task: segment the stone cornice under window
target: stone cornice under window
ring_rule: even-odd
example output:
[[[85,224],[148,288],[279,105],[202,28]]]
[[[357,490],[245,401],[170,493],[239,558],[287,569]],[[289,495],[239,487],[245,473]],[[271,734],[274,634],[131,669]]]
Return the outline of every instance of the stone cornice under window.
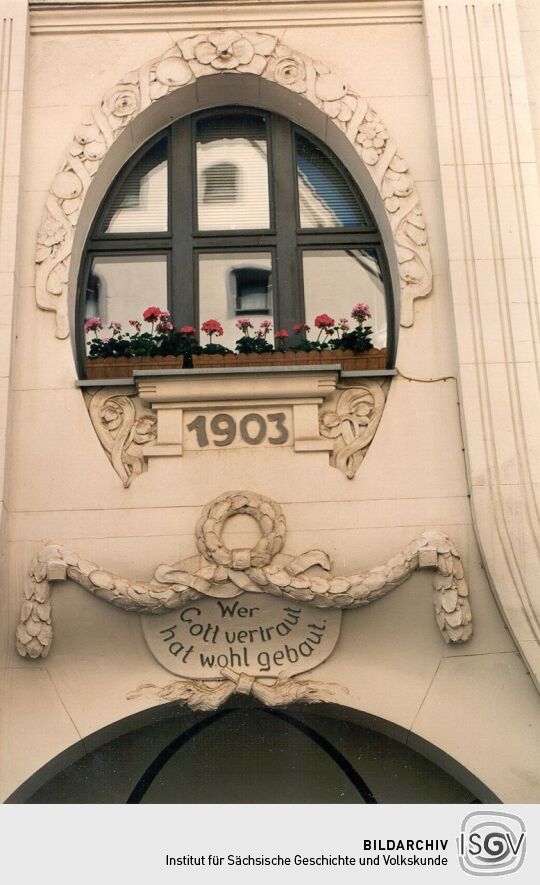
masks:
[[[223,27],[225,12],[228,27],[244,27],[269,28],[293,25],[312,26],[383,24],[417,24],[422,22],[422,0],[325,0],[231,0],[225,3],[220,0],[29,0],[31,32],[36,34],[55,33],[81,33],[127,31],[158,31],[170,29]]]
[[[329,456],[329,466],[339,469],[349,480],[354,478],[372,442],[384,409],[390,378],[397,370],[381,370],[374,372],[342,372],[338,364],[322,366],[175,370],[135,371],[132,379],[79,381],[93,427],[116,472],[126,488],[145,469],[149,459],[182,456],[186,450],[192,458],[199,452],[217,451],[234,443],[250,450],[255,445],[266,444],[270,450],[287,449],[297,453]]]

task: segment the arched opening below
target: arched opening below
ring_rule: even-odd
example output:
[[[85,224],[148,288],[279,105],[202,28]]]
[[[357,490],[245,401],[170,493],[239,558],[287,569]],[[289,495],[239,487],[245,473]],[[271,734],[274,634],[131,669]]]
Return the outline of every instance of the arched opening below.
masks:
[[[280,803],[303,804],[469,803],[498,800],[463,769],[462,783],[411,747],[348,718],[327,715],[324,705],[314,708],[298,707],[286,712],[258,707],[247,703],[228,706],[216,713],[196,714],[170,709],[170,716],[156,716],[147,724],[98,743],[83,756],[62,766],[59,756],[19,788],[7,802],[41,804],[95,803],[102,804],[146,803],[153,804]]]

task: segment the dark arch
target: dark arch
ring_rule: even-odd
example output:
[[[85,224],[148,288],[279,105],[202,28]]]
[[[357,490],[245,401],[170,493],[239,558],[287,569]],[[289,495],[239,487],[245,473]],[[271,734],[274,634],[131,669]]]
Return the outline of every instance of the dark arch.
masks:
[[[196,724],[170,742],[156,757],[143,773],[127,800],[127,804],[139,804],[149,788],[170,759],[189,741],[206,728],[212,725],[218,720],[232,711],[225,710],[211,715],[206,719]],[[366,783],[350,763],[334,745],[313,728],[295,718],[280,711],[263,709],[262,712],[275,717],[292,726],[305,735],[330,756],[354,786],[366,804],[376,804],[376,799]]]
[[[200,721],[177,737],[166,746],[156,757],[143,773],[127,800],[127,804],[136,804],[140,803],[144,795],[168,761],[187,743],[198,734],[225,716],[232,712],[231,710],[222,710],[210,715],[205,719]]]
[[[306,724],[280,710],[275,710],[269,709],[268,714],[278,718],[294,727],[313,741],[327,753],[340,768],[349,779],[359,793],[366,804],[376,804],[377,800],[364,780],[345,757],[333,744],[317,731]]]
[[[74,237],[69,276],[71,340],[75,359],[78,359],[76,348],[77,334],[75,314],[78,277],[84,248],[94,219],[111,184],[130,158],[154,136],[180,118],[207,109],[235,105],[269,111],[287,118],[320,140],[337,156],[359,188],[373,216],[379,231],[388,264],[394,308],[393,338],[397,344],[400,304],[400,278],[393,234],[381,195],[354,146],[326,114],[317,108],[307,99],[278,84],[252,74],[221,74],[204,77],[189,86],[182,87],[155,102],[132,121],[108,150],[93,178],[82,206]]]
[[[335,704],[299,705],[289,707],[286,715],[278,711],[271,711],[275,715],[299,717],[303,715],[315,714],[329,719],[336,719],[369,729],[408,747],[437,766],[453,778],[480,801],[492,804],[501,801],[493,791],[460,763],[436,746],[415,735],[403,727],[384,719],[350,708]],[[137,729],[162,720],[177,721],[185,726],[186,715],[196,719],[195,725],[208,720],[209,714],[194,714],[173,703],[149,708],[117,721],[91,734],[57,755],[32,775],[4,801],[9,804],[30,803],[35,793],[69,766],[105,744]],[[261,709],[270,712],[267,708],[262,708],[250,699],[232,699],[219,713],[237,709]]]

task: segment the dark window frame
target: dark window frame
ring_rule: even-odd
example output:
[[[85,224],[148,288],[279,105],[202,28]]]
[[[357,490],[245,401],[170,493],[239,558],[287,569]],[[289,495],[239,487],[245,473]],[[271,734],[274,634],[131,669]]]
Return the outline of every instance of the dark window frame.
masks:
[[[358,185],[341,160],[317,136],[283,116],[262,108],[235,104],[205,109],[179,118],[146,141],[124,165],[106,192],[87,237],[80,265],[76,308],[77,348],[80,354],[85,355],[84,300],[93,257],[97,255],[166,254],[168,263],[168,288],[167,309],[171,311],[174,325],[200,325],[198,287],[198,253],[206,251],[269,251],[272,257],[272,285],[275,328],[288,328],[291,332],[290,344],[296,343],[292,328],[294,322],[305,322],[302,263],[302,252],[307,249],[367,248],[376,251],[379,260],[386,299],[388,368],[392,368],[395,350],[395,310],[390,268],[382,236],[375,222],[373,214]],[[197,229],[196,120],[204,116],[246,114],[260,115],[266,120],[270,227],[264,230],[201,231]],[[366,218],[370,223],[369,228],[301,228],[295,137],[296,132],[310,141],[336,165],[358,199]],[[102,230],[108,206],[136,164],[161,139],[167,139],[168,179],[168,230],[163,232],[133,233],[107,233]]]

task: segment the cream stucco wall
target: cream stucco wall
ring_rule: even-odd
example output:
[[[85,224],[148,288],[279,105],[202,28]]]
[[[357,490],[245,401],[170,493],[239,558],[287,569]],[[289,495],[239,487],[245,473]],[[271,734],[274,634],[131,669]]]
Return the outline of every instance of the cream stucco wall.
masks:
[[[113,609],[69,583],[54,593],[55,641],[47,660],[20,659],[13,641],[29,560],[44,539],[62,543],[87,558],[129,577],[150,578],[158,563],[178,561],[194,552],[194,528],[202,506],[224,490],[247,488],[281,503],[288,523],[285,552],[294,554],[317,546],[330,554],[336,574],[362,571],[384,561],[427,528],[447,532],[461,553],[471,594],[475,634],[465,646],[444,646],[433,617],[429,577],[418,572],[403,587],[370,607],[344,614],[342,635],[334,654],[315,671],[317,679],[338,684],[337,702],[384,719],[433,744],[467,768],[505,802],[536,802],[540,796],[540,706],[537,692],[495,601],[475,539],[458,399],[458,359],[428,53],[420,3],[300,3],[293,14],[277,2],[239,8],[233,3],[167,11],[167,21],[151,20],[134,1],[112,11],[106,2],[90,16],[44,12],[32,6],[25,93],[15,350],[12,363],[5,531],[8,573],[3,590],[10,604],[2,635],[5,673],[0,766],[3,798],[52,757],[102,727],[154,703],[146,698],[128,701],[125,696],[141,683],[165,684],[171,679],[152,657],[142,637],[138,616]],[[400,331],[397,364],[400,374],[392,380],[387,405],[373,444],[353,481],[329,466],[327,453],[297,453],[291,448],[188,452],[181,458],[152,458],[148,470],[124,490],[93,431],[76,379],[71,343],[54,337],[54,317],[35,307],[35,240],[48,191],[79,120],[112,84],[192,31],[226,23],[270,32],[305,54],[325,61],[379,111],[408,163],[422,199],[433,263],[434,283],[430,297],[416,301],[413,326]],[[526,59],[537,20],[520,4]],[[238,547],[249,530],[246,519],[229,530]],[[493,415],[495,430],[504,435],[504,416]],[[537,89],[533,63],[529,64],[530,84]]]

